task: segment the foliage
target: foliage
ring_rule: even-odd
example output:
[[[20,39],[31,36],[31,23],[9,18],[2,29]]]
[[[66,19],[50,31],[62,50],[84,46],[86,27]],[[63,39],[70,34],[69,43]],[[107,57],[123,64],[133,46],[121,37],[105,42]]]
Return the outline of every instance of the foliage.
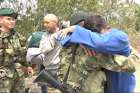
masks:
[[[137,8],[135,19],[136,19],[135,26],[136,31],[140,31],[140,6],[138,7]]]

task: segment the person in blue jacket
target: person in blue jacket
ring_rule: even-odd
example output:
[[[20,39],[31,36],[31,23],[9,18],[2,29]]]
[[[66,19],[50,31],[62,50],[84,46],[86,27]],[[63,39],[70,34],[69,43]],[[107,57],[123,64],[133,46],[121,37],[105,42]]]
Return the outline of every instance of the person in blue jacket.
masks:
[[[62,35],[67,35],[67,37],[65,39],[61,41],[62,46],[65,47],[70,44],[77,43],[82,44],[87,47],[94,50],[99,53],[115,55],[116,54],[126,56],[126,57],[130,55],[131,51],[129,40],[127,34],[120,30],[115,28],[111,28],[108,26],[106,21],[99,15],[91,15],[87,20],[87,25],[85,22],[85,28],[78,26],[72,26],[66,29],[64,30],[66,31],[62,31]],[[135,78],[133,74],[124,72],[117,72],[113,71],[105,70],[107,79],[107,82],[105,88],[105,93],[133,93],[135,86]]]

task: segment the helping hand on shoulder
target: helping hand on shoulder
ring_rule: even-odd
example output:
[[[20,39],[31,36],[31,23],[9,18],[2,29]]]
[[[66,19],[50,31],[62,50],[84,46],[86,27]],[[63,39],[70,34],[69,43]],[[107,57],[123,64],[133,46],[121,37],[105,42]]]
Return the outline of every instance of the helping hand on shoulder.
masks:
[[[65,38],[68,34],[73,32],[76,27],[75,25],[73,26],[71,26],[67,28],[61,30],[53,34],[53,37],[57,39],[59,37],[61,37],[61,39]]]
[[[73,32],[76,27],[77,26],[70,26],[70,27],[60,30],[61,32],[61,37],[63,38],[67,36],[69,32],[70,33]]]

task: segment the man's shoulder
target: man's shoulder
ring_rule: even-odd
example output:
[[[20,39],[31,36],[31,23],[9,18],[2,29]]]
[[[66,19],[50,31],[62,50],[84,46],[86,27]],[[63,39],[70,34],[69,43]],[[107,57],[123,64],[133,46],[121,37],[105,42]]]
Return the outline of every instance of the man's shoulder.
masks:
[[[112,34],[110,35],[114,35],[113,36],[118,38],[121,39],[128,40],[128,36],[127,33],[126,33],[123,31],[119,29],[113,28],[112,30],[111,28],[111,32]]]
[[[111,32],[119,34],[125,34],[126,35],[125,31],[124,31],[120,29],[115,28],[111,28]]]

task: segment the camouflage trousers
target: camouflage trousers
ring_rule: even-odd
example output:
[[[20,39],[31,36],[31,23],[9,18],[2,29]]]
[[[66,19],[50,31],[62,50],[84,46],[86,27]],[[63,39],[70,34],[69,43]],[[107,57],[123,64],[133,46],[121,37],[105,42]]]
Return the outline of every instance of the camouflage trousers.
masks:
[[[12,72],[11,70],[10,74],[13,76],[11,77],[7,77],[7,76],[0,78],[0,93],[25,93],[24,80],[24,76],[20,77],[19,77],[18,73],[13,70]]]
[[[104,72],[100,70],[101,71],[98,71],[96,70],[89,73],[88,73],[86,77],[82,76],[77,72],[73,70],[70,72],[70,74],[67,82],[76,90],[76,93],[104,93],[104,82],[106,81],[106,77]]]

